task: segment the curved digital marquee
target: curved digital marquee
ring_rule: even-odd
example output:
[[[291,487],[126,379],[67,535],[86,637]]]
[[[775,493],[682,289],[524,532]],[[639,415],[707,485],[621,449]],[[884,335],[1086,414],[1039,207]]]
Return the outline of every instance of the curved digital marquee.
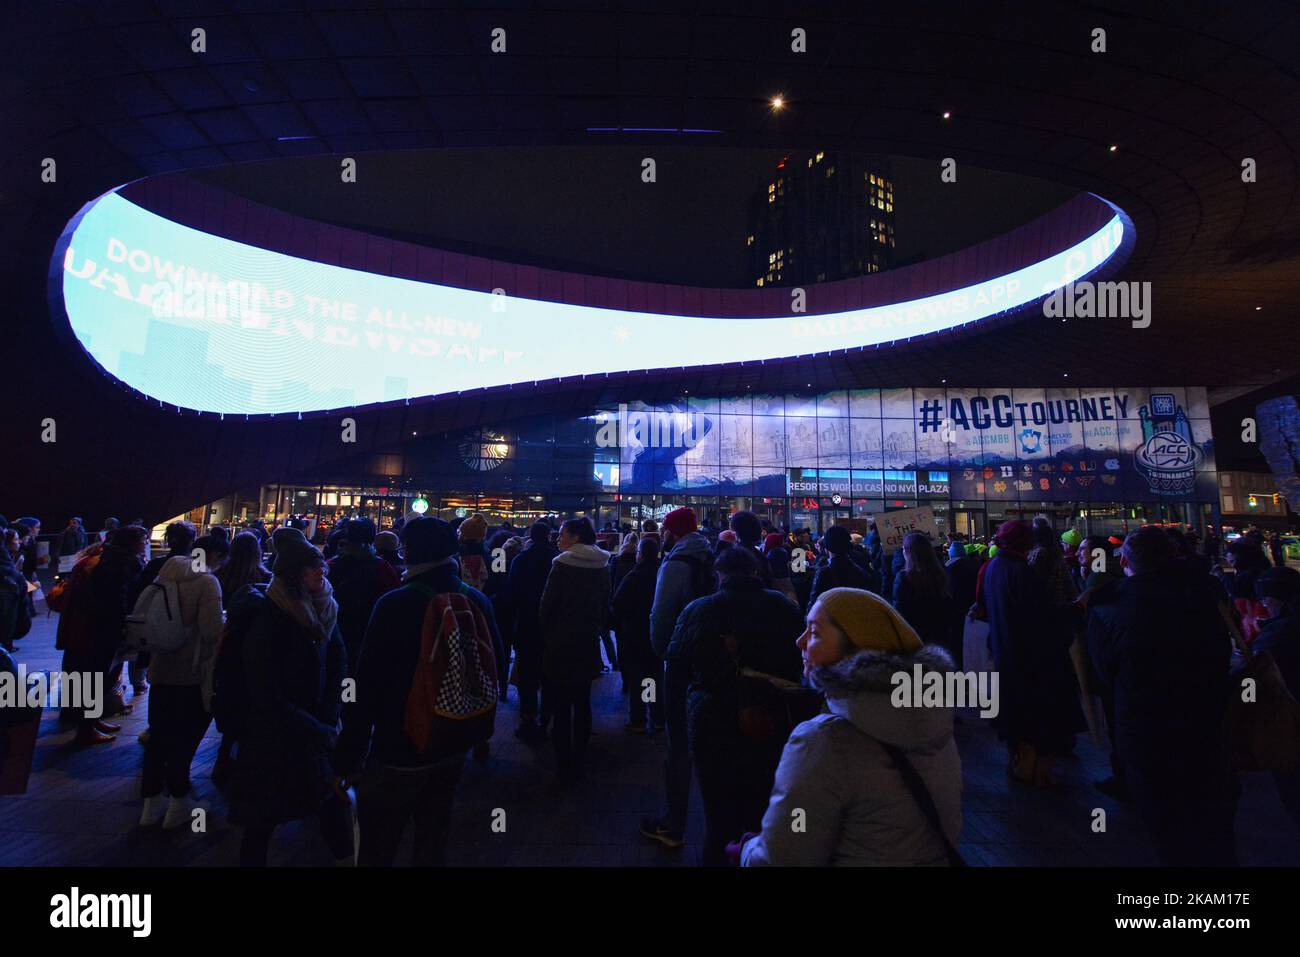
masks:
[[[83,209],[64,241],[62,293],[71,328],[84,348],[109,374],[164,404],[231,415],[318,411],[585,374],[683,366],[683,356],[727,357],[728,361],[757,361],[869,346],[951,329],[1025,305],[1096,270],[1114,256],[1125,238],[1125,223],[1118,213],[1096,233],[1040,262],[984,282],[913,301],[822,315],[785,315],[768,318],[716,318],[643,313],[516,298],[380,275],[296,258],[184,227],[109,192]]]

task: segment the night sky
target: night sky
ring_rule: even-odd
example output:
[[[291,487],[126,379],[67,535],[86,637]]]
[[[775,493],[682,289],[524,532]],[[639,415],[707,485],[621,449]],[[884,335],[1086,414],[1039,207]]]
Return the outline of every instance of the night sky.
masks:
[[[341,183],[338,158],[315,158],[244,165],[193,174],[254,200],[304,216],[462,252],[631,279],[726,287],[750,286],[745,245],[751,197],[767,185],[781,151],[672,147],[610,147],[450,150],[358,155],[357,183]],[[1073,192],[1056,184],[962,167],[956,184],[941,184],[936,162],[894,157],[897,261],[942,255],[1010,230],[1064,202]],[[657,182],[641,181],[641,160],[648,155],[657,161]]]

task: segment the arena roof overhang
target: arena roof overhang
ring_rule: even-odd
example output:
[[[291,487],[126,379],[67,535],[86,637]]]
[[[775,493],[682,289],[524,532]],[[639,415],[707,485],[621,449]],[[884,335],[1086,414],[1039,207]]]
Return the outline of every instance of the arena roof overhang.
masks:
[[[380,407],[360,431],[362,444],[379,450],[408,435],[622,396],[652,399],[678,392],[911,385],[942,381],[962,385],[1142,381],[1154,371],[1186,384],[1240,385],[1295,370],[1294,319],[1300,304],[1300,80],[1297,12],[1281,0],[1239,5],[1060,3],[1018,5],[940,4],[714,5],[700,9],[621,9],[598,3],[529,8],[395,3],[159,2],[29,5],[7,14],[1,49],[0,226],[14,356],[9,373],[13,425],[9,453],[34,467],[13,478],[12,494],[34,504],[86,501],[85,460],[95,461],[114,511],[165,509],[181,494],[200,502],[237,484],[337,455],[337,430],[326,422],[242,423],[177,414],[112,383],[56,330],[48,308],[51,253],[67,224],[89,200],[142,177],[194,168],[311,155],[445,147],[615,143],[825,149],[845,148],[942,160],[1050,179],[1111,200],[1133,219],[1136,244],[1119,278],[1153,283],[1153,323],[996,324],[976,336],[942,333],[893,347],[740,366],[556,381],[504,394],[476,390],[443,400]],[[139,467],[142,440],[184,464],[186,475]],[[492,53],[490,36],[498,26],[508,31],[507,53]],[[38,424],[58,421],[59,442],[43,442]],[[807,34],[806,54],[791,50],[795,28]],[[1106,30],[1106,52],[1093,50],[1096,29]],[[197,29],[205,30],[205,52],[192,48]],[[769,108],[776,92],[786,99],[779,114]]]

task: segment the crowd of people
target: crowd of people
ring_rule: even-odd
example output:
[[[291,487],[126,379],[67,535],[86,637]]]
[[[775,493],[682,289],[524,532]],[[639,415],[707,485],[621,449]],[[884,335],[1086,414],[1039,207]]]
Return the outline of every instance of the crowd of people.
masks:
[[[1268,651],[1292,695],[1300,696],[1300,573],[1267,556],[1263,537],[1252,532],[1227,544],[1167,527],[1143,526],[1121,538],[1056,532],[1047,518],[1007,521],[987,542],[911,533],[898,542],[834,524],[820,536],[773,527],[748,510],[732,513],[726,528],[699,527],[694,510],[683,506],[656,520],[597,531],[588,517],[494,529],[479,513],[454,521],[416,515],[381,533],[367,517],[343,520],[318,548],[296,526],[198,529],[182,520],[165,528],[165,553],[146,561],[150,535],[141,524],[111,521],[95,536],[72,518],[58,540],[63,573],[48,595],[66,671],[102,674],[111,694],[106,711],[69,714],[78,747],[108,743],[122,730],[110,719],[146,697],[140,826],[183,827],[196,810],[190,766],[215,717],[222,739],[212,776],[241,832],[241,864],[264,866],[277,826],[316,817],[329,852],[340,864],[391,865],[408,824],[414,826],[414,863],[442,864],[457,787],[467,760],[489,761],[495,705],[516,690],[520,739],[538,747],[549,738],[557,779],[567,785],[587,775],[594,679],[617,670],[627,699],[626,733],[666,736],[662,813],[641,820],[641,836],[672,849],[684,847],[693,778],[702,797],[705,865],[960,864],[963,776],[954,731],[957,703],[909,709],[892,701],[895,675],[960,672],[968,659],[990,660],[1001,681],[995,728],[1006,747],[1008,776],[1020,787],[1059,788],[1078,735],[1105,720],[1113,774],[1095,786],[1137,810],[1164,864],[1232,864],[1236,792],[1228,709],[1243,655]],[[30,625],[39,521],[25,519],[0,527],[0,635],[8,657]],[[1300,772],[1274,768],[1281,801],[1300,828]],[[363,839],[354,847],[353,814]]]

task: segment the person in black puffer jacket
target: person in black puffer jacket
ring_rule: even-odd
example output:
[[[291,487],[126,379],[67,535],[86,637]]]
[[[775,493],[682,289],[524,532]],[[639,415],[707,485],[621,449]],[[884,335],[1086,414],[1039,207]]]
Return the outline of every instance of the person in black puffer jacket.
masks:
[[[560,554],[555,557],[541,598],[540,619],[543,631],[543,666],[544,694],[554,711],[554,743],[559,774],[564,780],[579,780],[584,774],[586,749],[591,730],[591,683],[602,671],[599,641],[609,603],[608,554],[596,545],[596,533],[590,519],[583,517],[563,522],[560,534]]]
[[[870,591],[879,591],[879,582],[873,582],[866,572],[852,560],[849,554],[852,536],[846,527],[837,525],[828,529],[823,537],[823,546],[830,555],[829,561],[818,566],[814,575],[809,602],[810,608],[822,593],[834,587],[847,587]]]
[[[328,563],[328,577],[338,609],[338,624],[347,655],[348,676],[354,677],[361,653],[365,630],[379,597],[400,585],[398,576],[390,564],[378,556],[374,547],[376,531],[373,521],[368,518],[353,518],[342,524],[342,535],[337,544],[337,553]]]
[[[514,614],[515,682],[518,688],[520,705],[520,724],[515,735],[526,740],[538,740],[544,735],[550,703],[543,703],[544,714],[540,723],[538,697],[542,682],[543,629],[539,614],[541,599],[553,560],[560,552],[550,543],[551,525],[539,520],[529,530],[527,543],[510,564],[508,583]]]
[[[746,547],[723,549],[713,565],[722,581],[718,592],[690,603],[680,615],[668,652],[670,667],[679,665],[689,676],[687,707],[690,748],[704,805],[706,823],[703,856],[705,866],[725,866],[727,844],[748,831],[759,831],[788,728],[780,730],[765,712],[756,717],[746,691],[757,684],[768,690],[767,678],[738,678],[739,669],[773,677],[797,687],[803,666],[796,642],[805,627],[800,609],[780,592],[765,588],[759,576],[759,562]]]
[[[331,758],[337,733],[347,663],[323,556],[298,533],[277,529],[274,577],[264,593],[249,585],[230,601],[230,619],[252,616],[241,645],[248,711],[237,749],[230,798],[230,821],[244,828],[240,856],[241,866],[265,866],[274,827],[319,813],[322,833],[337,863],[351,863],[353,851],[349,798],[336,789]]]

